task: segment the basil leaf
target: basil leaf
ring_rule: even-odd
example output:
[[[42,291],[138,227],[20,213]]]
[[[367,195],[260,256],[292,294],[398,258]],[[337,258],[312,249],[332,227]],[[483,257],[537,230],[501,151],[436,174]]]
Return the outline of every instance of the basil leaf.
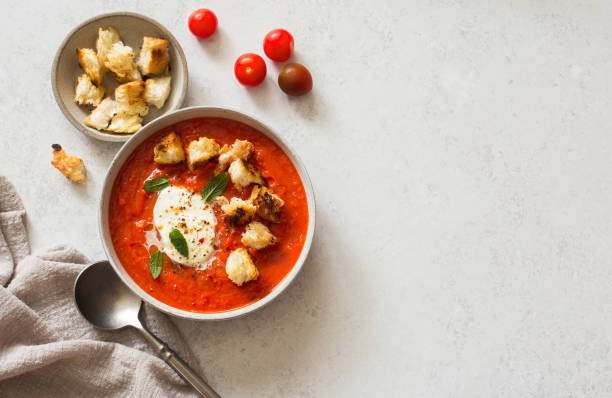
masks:
[[[223,193],[228,183],[229,178],[227,173],[223,173],[218,175],[211,179],[205,187],[202,192],[202,197],[207,203],[211,203],[216,197]]]
[[[174,228],[169,234],[170,241],[176,250],[183,256],[188,257],[189,253],[187,243],[182,233],[178,229]]]
[[[151,274],[155,280],[156,279],[157,279],[161,272],[163,263],[162,254],[160,251],[156,251],[151,254],[150,258],[149,267]]]
[[[146,181],[143,186],[143,190],[147,191],[148,192],[158,192],[166,188],[170,185],[169,180],[167,177],[163,176],[164,177],[159,177],[149,180]]]

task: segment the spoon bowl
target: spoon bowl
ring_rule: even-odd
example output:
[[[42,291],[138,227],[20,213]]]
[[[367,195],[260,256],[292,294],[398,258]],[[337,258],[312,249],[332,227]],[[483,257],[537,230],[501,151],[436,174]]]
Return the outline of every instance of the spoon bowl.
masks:
[[[139,313],[142,302],[140,298],[124,285],[110,266],[109,261],[101,261],[92,264],[80,273],[76,280],[74,289],[76,306],[83,317],[98,328],[109,330],[119,329],[128,326],[137,326]]]
[[[92,264],[83,269],[77,277],[74,286],[74,298],[77,309],[85,319],[98,328],[106,330],[116,330],[129,326],[138,330],[157,352],[160,357],[203,397],[210,398],[221,398],[218,394],[185,362],[164,343],[146,328],[139,319],[139,315],[142,304],[142,300],[125,285],[113,270],[108,261],[101,261]]]

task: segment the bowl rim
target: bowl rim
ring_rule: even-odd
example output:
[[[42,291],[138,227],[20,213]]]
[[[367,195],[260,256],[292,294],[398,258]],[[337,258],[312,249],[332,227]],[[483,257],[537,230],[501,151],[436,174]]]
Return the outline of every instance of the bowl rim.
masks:
[[[164,33],[177,53],[184,76],[183,81],[180,87],[173,87],[173,90],[179,89],[179,99],[176,104],[168,108],[164,114],[159,117],[164,116],[180,108],[185,99],[188,82],[188,68],[186,58],[183,50],[178,41],[170,31],[157,21],[147,16],[138,13],[121,11],[101,14],[90,18],[79,24],[68,33],[62,41],[56,52],[52,65],[51,76],[52,89],[55,100],[65,117],[80,131],[90,137],[109,142],[124,142],[130,139],[135,134],[114,134],[90,128],[79,121],[71,114],[60,95],[57,80],[60,55],[64,52],[68,42],[74,35],[78,31],[86,26],[102,19],[110,17],[125,16],[140,19],[153,25]]]
[[[166,313],[181,318],[193,320],[221,320],[238,318],[261,308],[276,298],[290,285],[302,268],[308,256],[312,243],[315,230],[315,203],[314,190],[309,176],[300,158],[281,138],[276,132],[263,123],[248,114],[225,107],[201,106],[194,106],[180,109],[162,116],[150,122],[134,135],[122,146],[113,159],[105,175],[99,201],[98,217],[99,231],[104,251],[112,267],[123,282],[146,302]],[[254,128],[274,141],[290,159],[298,172],[305,190],[309,215],[309,220],[306,237],[301,253],[290,272],[275,286],[271,292],[259,300],[242,307],[230,311],[211,313],[200,313],[183,310],[170,306],[152,297],[133,281],[122,266],[116,254],[110,237],[108,216],[110,197],[116,178],[127,159],[140,144],[163,128],[187,120],[207,117],[214,117],[230,119],[246,124]]]

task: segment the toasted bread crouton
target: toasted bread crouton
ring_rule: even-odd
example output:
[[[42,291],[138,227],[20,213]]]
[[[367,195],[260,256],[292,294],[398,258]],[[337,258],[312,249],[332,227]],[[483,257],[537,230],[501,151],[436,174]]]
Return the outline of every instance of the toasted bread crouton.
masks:
[[[130,134],[136,132],[142,128],[142,118],[137,114],[128,113],[124,112],[119,112],[112,118],[110,125],[105,129],[117,133],[125,133]]]
[[[99,130],[105,129],[108,125],[110,121],[117,112],[117,105],[115,101],[109,98],[105,98],[86,118],[84,121],[85,124]]]
[[[83,160],[75,156],[68,156],[59,144],[52,144],[53,152],[53,157],[51,164],[70,180],[81,184],[85,184],[86,170]]]
[[[237,189],[241,189],[247,186],[252,183],[261,185],[265,185],[265,180],[254,167],[242,159],[238,159],[233,161],[228,169],[228,173],[232,181]]]
[[[267,188],[262,186],[255,186],[252,191],[249,199],[257,208],[257,215],[263,219],[276,223],[280,222],[280,208],[284,205],[284,201],[277,195]]]
[[[277,242],[277,239],[264,224],[254,221],[247,225],[244,233],[242,235],[241,242],[246,246],[255,249],[262,249]]]
[[[252,257],[248,251],[244,248],[238,248],[231,252],[226,261],[226,272],[230,280],[234,283],[239,286],[252,280],[256,280],[259,275],[259,270],[254,262]]]
[[[257,207],[249,201],[246,201],[236,197],[232,197],[230,203],[222,205],[221,210],[226,214],[231,225],[239,224],[243,224],[251,221],[257,209]]]
[[[133,60],[135,55],[133,49],[122,42],[115,42],[106,54],[106,58],[103,65],[121,82],[127,82],[135,80],[140,80],[141,76]]]
[[[193,171],[197,166],[202,165],[212,158],[218,155],[220,147],[215,140],[205,137],[201,137],[197,140],[191,141],[187,147],[186,153],[187,163],[189,170]]]
[[[170,58],[168,47],[168,41],[164,39],[149,37],[143,37],[143,41],[138,62],[138,66],[143,75],[157,74],[161,74],[167,69]]]
[[[115,100],[118,105],[118,112],[123,112],[129,115],[137,114],[144,117],[148,112],[148,106],[142,96],[144,89],[144,82],[141,80],[137,80],[119,85],[115,90]]]
[[[146,102],[150,105],[155,105],[158,109],[162,108],[171,91],[171,76],[165,76],[167,77],[152,78],[148,78],[145,82],[145,87],[144,91],[143,96]]]
[[[101,84],[103,75],[103,68],[94,50],[87,48],[77,48],[78,61],[80,66],[89,77],[94,84],[98,86]]]
[[[154,161],[159,164],[174,164],[183,162],[185,159],[185,155],[181,139],[178,135],[173,132],[163,137],[159,143],[154,148]]]
[[[220,195],[216,197],[213,203],[214,204],[216,204],[220,206],[228,205],[229,203],[228,199],[224,196]]]
[[[96,41],[96,46],[97,56],[100,63],[103,67],[107,59],[107,55],[110,51],[114,43],[121,42],[121,38],[118,33],[112,26],[107,29],[98,28],[98,37]]]
[[[105,89],[103,86],[97,87],[93,84],[90,78],[87,74],[82,74],[84,75],[79,76],[75,87],[74,102],[81,105],[92,105],[97,106],[102,100],[104,96]]]
[[[246,140],[235,140],[231,147],[225,144],[221,149],[217,167],[216,172],[218,174],[224,171],[233,161],[238,159],[247,160],[254,148],[253,144]]]
[[[117,113],[113,118],[107,130],[119,133],[136,133],[142,126],[142,116],[148,114],[148,107],[142,96],[144,89],[144,82],[141,80],[138,80],[120,85],[115,89],[115,100],[117,104]]]

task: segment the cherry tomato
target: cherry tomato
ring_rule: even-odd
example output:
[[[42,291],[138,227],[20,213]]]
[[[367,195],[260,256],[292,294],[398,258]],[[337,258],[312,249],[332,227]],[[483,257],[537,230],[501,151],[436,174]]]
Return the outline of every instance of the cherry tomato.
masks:
[[[240,83],[246,86],[257,86],[264,80],[267,70],[265,62],[258,54],[248,53],[240,56],[235,63],[234,70],[236,77]]]
[[[311,91],[313,84],[312,76],[306,67],[298,63],[289,63],[281,69],[278,78],[278,83],[283,92],[292,96],[298,96],[306,94]]]
[[[271,59],[278,62],[283,62],[289,59],[292,54],[294,46],[294,39],[290,33],[283,29],[276,29],[271,31],[265,36],[263,49],[266,55]]]
[[[218,23],[216,15],[211,11],[207,9],[198,9],[191,14],[188,19],[188,25],[191,32],[196,36],[200,38],[206,38],[212,35],[216,30]]]

